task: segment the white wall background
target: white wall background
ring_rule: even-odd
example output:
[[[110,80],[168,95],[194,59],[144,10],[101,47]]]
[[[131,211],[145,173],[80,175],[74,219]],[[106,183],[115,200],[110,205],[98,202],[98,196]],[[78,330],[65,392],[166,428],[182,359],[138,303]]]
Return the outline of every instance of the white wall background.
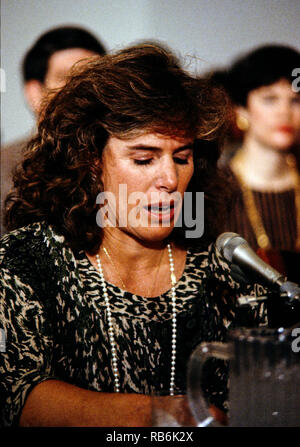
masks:
[[[1,143],[7,143],[28,133],[34,124],[33,118],[25,103],[23,96],[20,66],[24,53],[42,33],[55,26],[67,24],[76,24],[86,27],[100,38],[110,51],[143,39],[155,39],[166,43],[175,51],[184,56],[189,55],[196,56],[198,61],[196,66],[192,65],[191,70],[206,71],[214,67],[230,63],[240,52],[261,44],[275,42],[293,45],[300,50],[300,0],[1,0],[1,73],[5,72],[6,81],[5,92],[1,92]]]

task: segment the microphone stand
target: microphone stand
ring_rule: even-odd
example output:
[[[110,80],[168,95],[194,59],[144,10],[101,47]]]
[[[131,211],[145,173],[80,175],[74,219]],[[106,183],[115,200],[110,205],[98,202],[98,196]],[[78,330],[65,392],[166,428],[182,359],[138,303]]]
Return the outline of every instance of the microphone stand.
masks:
[[[276,328],[283,327],[288,328],[300,322],[300,287],[296,283],[289,281],[283,277],[277,280],[276,284],[273,284],[272,290],[270,284],[264,283],[263,278],[259,278],[251,271],[246,272],[237,265],[233,263],[231,265],[231,273],[234,279],[240,283],[247,284],[256,282],[265,285],[267,292],[265,296],[256,297],[248,295],[238,298],[238,304],[240,308],[244,308],[248,306],[255,307],[265,302],[268,320],[268,324],[270,328]]]
[[[281,327],[288,328],[297,324],[300,320],[300,300],[289,296],[288,292],[273,292],[273,291],[264,296],[254,297],[249,295],[238,297],[238,304],[241,308],[246,306],[255,307],[262,303],[265,303],[268,319],[268,326],[271,328],[277,328]]]

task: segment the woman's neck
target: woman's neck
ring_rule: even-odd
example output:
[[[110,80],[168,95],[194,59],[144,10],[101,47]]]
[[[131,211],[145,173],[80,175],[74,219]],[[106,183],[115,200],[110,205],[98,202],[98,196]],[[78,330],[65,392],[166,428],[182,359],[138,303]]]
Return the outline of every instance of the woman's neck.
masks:
[[[110,229],[108,227],[104,232],[104,236],[99,251],[105,279],[110,282],[130,292],[145,296],[158,296],[170,289],[171,285],[170,276],[170,266],[166,241],[152,241],[150,243],[139,241],[117,228]],[[186,255],[186,250],[171,243],[173,257],[175,268],[175,275],[178,280],[182,275],[185,267]],[[90,262],[97,268],[96,256],[88,256]]]
[[[153,262],[157,259],[161,251],[165,249],[167,245],[166,241],[151,242],[151,244],[137,240],[135,238],[116,228],[112,229],[108,228],[103,231],[103,238],[101,246],[106,248],[113,256],[118,258],[120,263],[124,263],[126,265],[136,265],[137,263],[141,267],[153,266]]]
[[[290,189],[294,187],[294,177],[289,160],[289,153],[274,149],[269,147],[263,146],[257,142],[246,138],[240,151],[240,173],[242,176],[245,183],[253,189],[264,191],[282,191]]]

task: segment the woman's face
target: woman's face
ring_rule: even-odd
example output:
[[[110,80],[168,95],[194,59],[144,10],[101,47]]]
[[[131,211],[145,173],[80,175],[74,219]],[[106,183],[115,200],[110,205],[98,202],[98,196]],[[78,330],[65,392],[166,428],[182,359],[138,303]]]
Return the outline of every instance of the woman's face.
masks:
[[[250,92],[248,96],[247,107],[240,112],[248,119],[249,124],[249,128],[247,132],[247,138],[253,139],[258,143],[264,146],[278,150],[287,150],[299,140],[300,134],[300,94],[293,91],[287,80],[281,80],[271,85],[258,88]]]
[[[150,133],[145,133],[137,137],[130,139],[122,140],[114,137],[110,137],[103,151],[102,170],[103,191],[111,193],[107,196],[108,203],[99,201],[106,217],[104,229],[110,226],[114,227],[141,240],[156,241],[163,240],[171,233],[181,208],[181,201],[193,174],[194,167],[193,160],[193,140],[167,137],[160,134]]]

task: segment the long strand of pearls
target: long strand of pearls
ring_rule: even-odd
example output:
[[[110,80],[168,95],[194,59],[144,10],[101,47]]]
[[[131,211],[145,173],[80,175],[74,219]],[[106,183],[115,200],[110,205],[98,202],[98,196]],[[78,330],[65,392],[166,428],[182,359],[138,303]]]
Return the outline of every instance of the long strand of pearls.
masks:
[[[169,392],[172,397],[174,394],[175,381],[176,363],[176,347],[177,329],[176,306],[176,293],[175,288],[176,280],[174,262],[171,248],[170,244],[167,245],[168,251],[169,260],[170,268],[170,274],[172,286],[171,290],[172,298],[172,327],[171,350],[171,366],[170,385]]]
[[[112,320],[109,298],[105,281],[102,267],[100,257],[97,253],[96,257],[97,265],[100,274],[101,280],[101,284],[104,298],[107,311],[108,327],[108,332],[110,344],[111,348],[112,362],[113,367],[112,367],[114,379],[115,392],[118,393],[120,392],[120,386],[118,368],[117,364],[116,343],[115,345],[114,330]]]
[[[172,307],[172,324],[171,347],[171,362],[170,383],[169,392],[172,397],[174,394],[176,366],[176,347],[177,329],[176,306],[176,289],[175,291],[176,280],[174,262],[170,243],[167,246],[169,259],[171,283],[172,285],[171,291],[172,297],[171,301]],[[115,392],[120,392],[120,386],[118,366],[118,361],[116,351],[116,347],[112,317],[108,293],[99,254],[96,255],[97,266],[101,280],[101,285],[105,302],[107,312],[108,328],[109,339],[111,348],[112,362],[112,367],[114,379]]]

